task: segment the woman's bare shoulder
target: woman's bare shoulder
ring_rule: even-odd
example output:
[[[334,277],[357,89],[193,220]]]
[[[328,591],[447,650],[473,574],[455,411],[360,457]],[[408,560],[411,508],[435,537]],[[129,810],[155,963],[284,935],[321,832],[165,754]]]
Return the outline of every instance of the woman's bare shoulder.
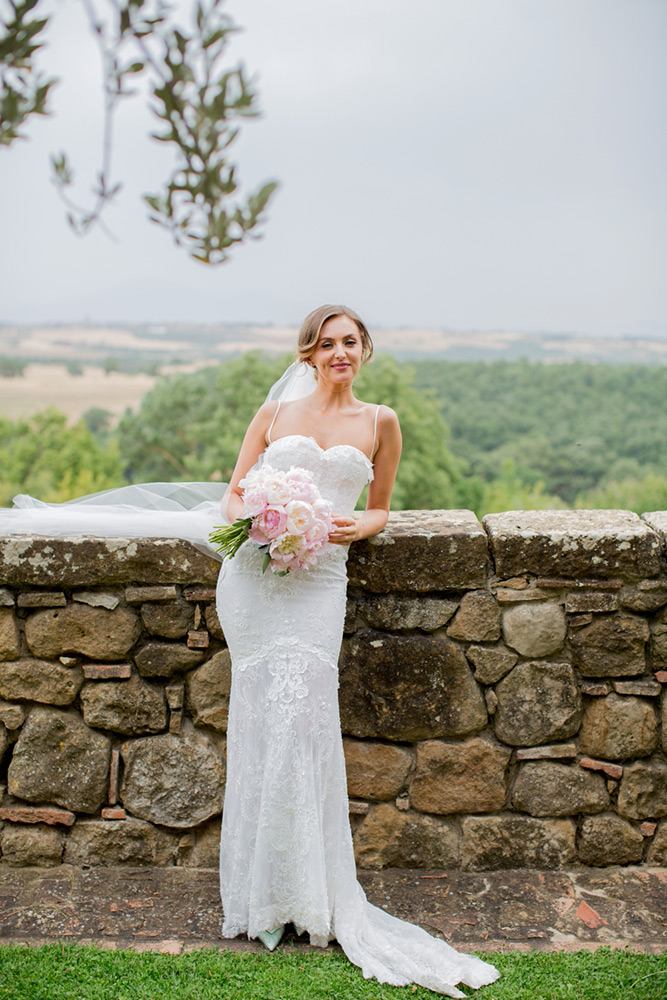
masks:
[[[397,414],[392,408],[385,404],[379,404],[378,409],[377,418],[379,427],[385,429],[399,429],[399,420]]]

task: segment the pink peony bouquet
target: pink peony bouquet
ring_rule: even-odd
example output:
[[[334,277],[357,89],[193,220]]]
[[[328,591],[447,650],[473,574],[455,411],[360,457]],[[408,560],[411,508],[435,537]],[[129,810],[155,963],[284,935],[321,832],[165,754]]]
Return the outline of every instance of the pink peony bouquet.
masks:
[[[239,484],[244,490],[243,499],[245,517],[238,518],[233,524],[215,528],[209,536],[210,541],[224,557],[232,558],[247,538],[253,541],[264,555],[262,566],[263,573],[268,568],[280,575],[300,569],[308,569],[314,565],[327,544],[332,524],[332,510],[330,504],[322,499],[310,473],[304,469],[292,466],[286,473],[265,464],[251,471]]]

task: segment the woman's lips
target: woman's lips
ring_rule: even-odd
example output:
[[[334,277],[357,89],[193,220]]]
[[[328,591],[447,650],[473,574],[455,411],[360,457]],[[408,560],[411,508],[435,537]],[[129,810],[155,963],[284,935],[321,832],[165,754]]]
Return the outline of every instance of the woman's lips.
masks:
[[[332,365],[333,368],[341,370],[349,367],[349,364],[345,363],[340,363],[336,364]]]

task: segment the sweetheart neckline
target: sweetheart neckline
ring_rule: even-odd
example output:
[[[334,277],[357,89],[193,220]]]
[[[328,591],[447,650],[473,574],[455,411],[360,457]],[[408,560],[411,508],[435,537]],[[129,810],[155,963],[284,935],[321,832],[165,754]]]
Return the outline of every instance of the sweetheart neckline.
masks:
[[[298,438],[310,441],[314,444],[321,453],[325,454],[337,448],[351,448],[362,456],[371,468],[373,468],[373,462],[361,449],[354,445],[350,444],[337,444],[324,449],[313,436],[300,434],[288,434],[274,439],[273,441],[269,441],[267,448],[276,443],[282,440],[290,438]]]

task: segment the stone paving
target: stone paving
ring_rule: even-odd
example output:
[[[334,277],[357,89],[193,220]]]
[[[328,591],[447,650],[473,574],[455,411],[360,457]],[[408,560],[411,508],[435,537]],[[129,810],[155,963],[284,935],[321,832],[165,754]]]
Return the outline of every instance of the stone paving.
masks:
[[[613,867],[546,872],[523,870],[474,873],[389,869],[359,874],[370,901],[400,917],[415,922],[462,950],[589,950],[605,945],[655,953],[667,951],[667,869]],[[97,943],[107,947],[176,952],[201,947],[256,950],[262,946],[241,937],[231,942],[220,938],[221,912],[216,871],[190,868],[82,868],[65,865],[52,868],[0,868],[0,943],[43,943],[59,940]],[[308,947],[307,938],[287,937],[287,946]]]

